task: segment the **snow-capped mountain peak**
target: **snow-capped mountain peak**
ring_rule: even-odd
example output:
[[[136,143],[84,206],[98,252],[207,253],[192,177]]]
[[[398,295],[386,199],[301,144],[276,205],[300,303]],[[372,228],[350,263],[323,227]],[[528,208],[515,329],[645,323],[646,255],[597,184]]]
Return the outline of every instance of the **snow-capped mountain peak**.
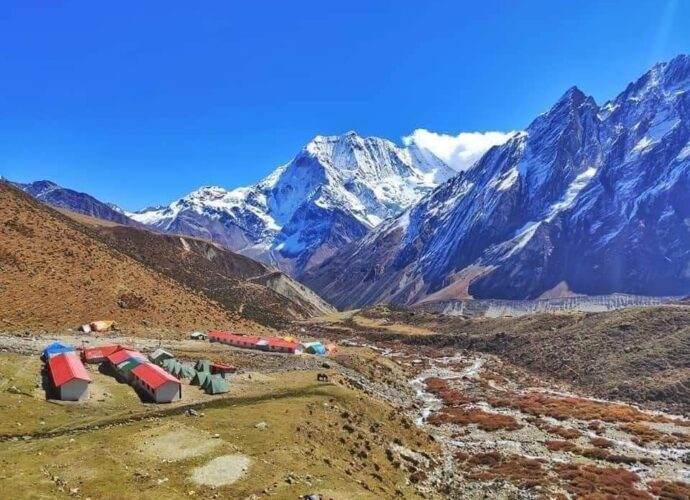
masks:
[[[385,219],[401,212],[454,173],[448,166],[429,152],[415,146],[399,147],[390,141],[375,137],[362,137],[352,131],[338,136],[316,136],[290,161],[253,186],[229,190],[216,186],[202,187],[165,207],[132,214],[134,219],[162,230],[209,238],[231,249],[279,265],[284,269],[297,273],[330,255],[338,247],[362,236]]]

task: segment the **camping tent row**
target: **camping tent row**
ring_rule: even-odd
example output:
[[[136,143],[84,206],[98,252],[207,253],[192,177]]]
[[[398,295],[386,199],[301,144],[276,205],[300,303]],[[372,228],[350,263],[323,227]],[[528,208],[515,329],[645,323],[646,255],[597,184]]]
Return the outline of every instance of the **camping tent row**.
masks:
[[[190,384],[199,386],[210,394],[217,394],[229,392],[228,385],[222,374],[212,374],[210,370],[214,365],[207,360],[199,360],[195,366],[187,363],[181,363],[173,358],[163,360],[161,367],[173,376],[180,378],[190,379]]]
[[[179,379],[191,379],[196,372],[193,365],[186,363],[182,363],[174,358],[167,358],[161,363],[161,367],[166,371],[172,375]]]
[[[56,352],[46,358],[53,388],[57,391],[59,399],[69,401],[81,401],[88,398],[88,386],[91,381],[91,378],[81,361],[73,350],[72,351]]]
[[[189,363],[183,363],[174,358],[168,358],[163,361],[160,366],[166,371],[179,379],[191,379],[195,375],[196,371],[193,365]]]
[[[190,383],[198,386],[204,390],[209,394],[216,394],[227,393],[229,390],[227,381],[219,374],[214,374],[204,371],[196,371],[195,374]]]
[[[119,376],[135,387],[149,395],[153,401],[160,403],[173,402],[181,397],[181,384],[178,380],[160,367],[148,361],[144,355],[137,351],[123,349],[113,353],[106,358]]]
[[[247,335],[241,335],[229,332],[213,331],[209,335],[210,342],[217,342],[237,347],[256,349],[272,352],[279,352],[297,354],[304,352],[312,354],[324,355],[336,349],[334,345],[325,346],[320,342],[299,343],[294,337],[262,337]]]

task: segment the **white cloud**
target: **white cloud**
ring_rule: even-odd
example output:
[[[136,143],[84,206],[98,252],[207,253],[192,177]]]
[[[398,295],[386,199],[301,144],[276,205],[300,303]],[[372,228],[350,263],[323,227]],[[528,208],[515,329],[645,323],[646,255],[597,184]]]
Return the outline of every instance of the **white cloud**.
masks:
[[[450,167],[459,172],[467,170],[492,146],[505,143],[515,132],[501,132],[497,131],[479,132],[463,132],[455,136],[433,132],[423,129],[416,129],[413,133],[403,138],[403,145],[409,145],[414,142],[421,148],[428,150],[447,163]]]

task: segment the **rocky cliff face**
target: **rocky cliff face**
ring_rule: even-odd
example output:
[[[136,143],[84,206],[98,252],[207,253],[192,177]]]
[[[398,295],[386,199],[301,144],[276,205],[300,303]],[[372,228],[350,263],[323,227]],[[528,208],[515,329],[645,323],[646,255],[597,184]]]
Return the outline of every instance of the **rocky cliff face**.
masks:
[[[347,307],[386,301],[402,303],[465,298],[531,299],[558,295],[624,293],[647,295],[682,295],[690,290],[690,124],[690,56],[680,56],[668,63],[658,64],[613,100],[601,106],[574,86],[547,112],[536,118],[525,131],[488,151],[473,168],[446,182],[397,217],[383,223],[372,232],[305,275],[304,281],[336,306]]]

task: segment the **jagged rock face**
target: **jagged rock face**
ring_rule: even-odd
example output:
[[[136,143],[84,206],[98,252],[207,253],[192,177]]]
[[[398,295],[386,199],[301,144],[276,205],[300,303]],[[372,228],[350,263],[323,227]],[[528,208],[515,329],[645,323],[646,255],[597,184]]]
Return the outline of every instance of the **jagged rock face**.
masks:
[[[25,184],[14,184],[35,198],[43,202],[55,207],[67,209],[77,213],[101,219],[107,220],[124,225],[138,225],[124,214],[117,206],[99,201],[90,195],[62,187],[50,181],[43,180]]]
[[[363,138],[351,132],[342,136],[316,137],[291,161],[254,186],[229,191],[218,187],[201,188],[167,207],[148,209],[130,215],[133,219],[161,230],[207,238],[235,251],[274,264],[296,275],[322,261],[344,245],[360,238],[383,220],[396,215],[455,173],[450,168],[429,152],[412,145],[401,149],[389,141],[377,138]]]
[[[690,78],[690,57],[681,56],[668,63],[658,64],[615,99],[601,107],[576,88],[569,89],[552,109],[536,118],[528,128],[503,145],[491,148],[473,168],[448,181],[398,217],[385,222],[359,242],[349,245],[319,268],[304,275],[305,282],[337,306],[348,307],[383,301],[411,303],[426,299],[479,298],[524,299],[537,298],[556,288],[578,294],[630,293],[648,295],[678,295],[690,292]]]

